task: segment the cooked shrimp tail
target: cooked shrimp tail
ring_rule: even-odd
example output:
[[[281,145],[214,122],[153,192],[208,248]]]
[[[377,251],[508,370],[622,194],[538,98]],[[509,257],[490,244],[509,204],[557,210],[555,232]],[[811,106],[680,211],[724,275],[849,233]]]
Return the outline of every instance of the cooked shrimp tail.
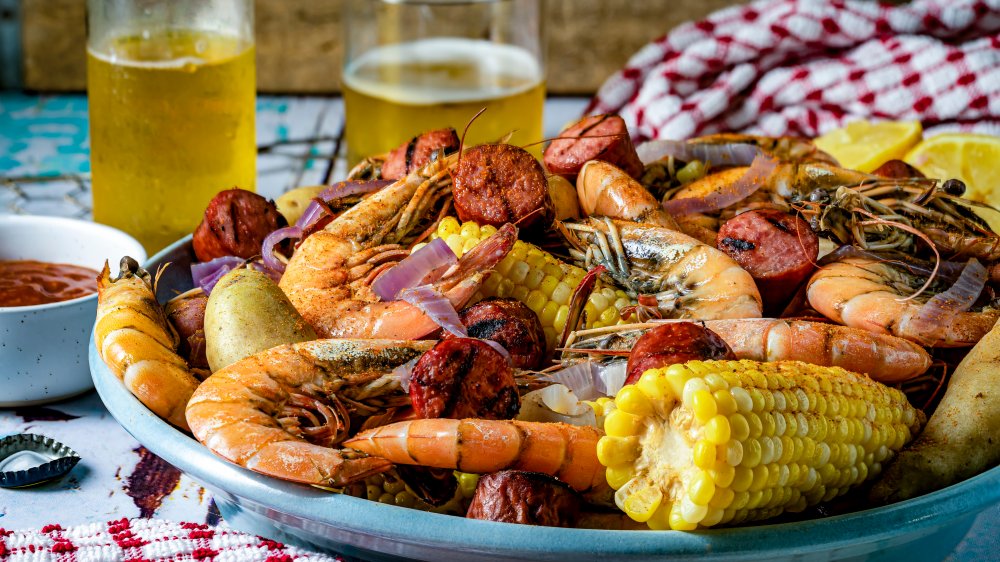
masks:
[[[420,465],[478,473],[488,473],[510,468],[540,472],[557,477],[580,492],[606,486],[603,469],[597,459],[596,445],[602,434],[597,428],[559,423],[525,422],[513,420],[449,419],[419,419],[396,423],[365,431],[344,442],[345,446],[400,464]]]
[[[94,332],[95,344],[100,355],[109,368],[125,385],[127,389],[152,411],[172,424],[187,431],[188,427],[184,414],[185,405],[199,384],[185,360],[176,353],[179,338],[156,299],[150,275],[132,258],[127,256],[121,259],[120,275],[112,280],[107,261],[98,278],[98,307]]]

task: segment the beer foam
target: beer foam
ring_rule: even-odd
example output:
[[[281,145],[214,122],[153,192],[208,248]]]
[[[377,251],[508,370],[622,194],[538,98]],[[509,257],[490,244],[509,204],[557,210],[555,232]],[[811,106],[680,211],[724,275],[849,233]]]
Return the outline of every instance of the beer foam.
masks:
[[[543,79],[542,69],[535,56],[524,48],[481,40],[458,38],[436,38],[384,46],[370,50],[347,65],[343,79],[348,87],[363,94],[404,104],[420,105],[442,103],[455,103],[498,98],[526,91],[538,85]]]

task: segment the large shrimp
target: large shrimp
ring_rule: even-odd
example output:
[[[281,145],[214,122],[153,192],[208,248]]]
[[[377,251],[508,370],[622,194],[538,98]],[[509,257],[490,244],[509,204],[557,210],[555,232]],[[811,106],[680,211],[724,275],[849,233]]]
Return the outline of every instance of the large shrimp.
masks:
[[[251,356],[216,372],[202,383],[187,404],[187,420],[195,437],[217,455],[254,471],[295,482],[334,487],[341,486],[390,468],[391,464],[383,459],[367,458],[334,448],[345,439],[354,425],[377,413],[380,418],[409,403],[409,395],[402,390],[399,377],[391,370],[430,349],[434,342],[374,340],[316,340],[276,347]]]
[[[587,215],[596,215],[651,224],[677,230],[681,230],[674,219],[659,203],[647,188],[620,169],[608,163],[596,160],[586,162],[578,174],[576,184],[580,207]]]
[[[926,277],[899,262],[862,256],[844,258],[824,266],[814,273],[807,285],[807,295],[810,305],[825,316],[839,323],[882,334],[890,334],[926,345],[938,347],[964,347],[974,345],[991,329],[1000,317],[1000,310],[988,305],[977,311],[958,312],[950,319],[940,321],[929,327],[926,321],[919,321],[923,305],[942,289],[936,285],[924,288]]]
[[[181,429],[189,430],[184,415],[184,407],[200,382],[193,376],[186,361],[176,353],[179,338],[156,299],[150,274],[140,267],[132,257],[122,257],[119,276],[112,280],[107,262],[98,278],[98,306],[94,331],[96,348],[107,366],[142,403],[155,413]]]
[[[716,249],[680,232],[666,228],[606,218],[591,218],[577,223],[566,222],[559,225],[571,247],[570,255],[582,267],[604,266],[612,278],[635,299],[641,294],[651,294],[656,297],[659,313],[665,318],[702,319],[735,318],[760,318],[762,309],[761,299],[753,278],[731,258]]]
[[[596,445],[603,433],[592,426],[577,426],[561,423],[526,422],[516,420],[448,419],[439,418],[403,421],[364,431],[344,442],[345,446],[400,464],[420,465],[478,473],[489,473],[507,469],[535,471],[555,476],[579,491],[591,491],[606,488],[605,471],[597,458]]]
[[[888,384],[904,381],[921,375],[931,366],[931,357],[921,346],[908,340],[885,334],[876,334],[860,329],[820,322],[778,319],[721,319],[701,322],[704,326],[721,337],[733,351],[737,359],[748,359],[764,362],[795,360],[822,366],[834,366],[869,375],[872,379]],[[591,350],[598,355],[601,350],[622,352],[630,350],[641,335],[662,322],[653,321],[645,323],[575,331],[565,345],[572,350]]]
[[[745,195],[723,208],[708,212],[688,212],[675,214],[675,218],[683,231],[707,244],[715,246],[717,232],[724,222],[739,212],[760,208],[775,208],[786,212],[791,211],[793,203],[809,197],[813,192],[822,193],[824,198],[841,186],[857,184],[874,181],[874,176],[842,168],[822,162],[801,162],[760,159],[749,167],[734,167],[721,170],[689,183],[668,194],[670,205],[677,206],[679,200],[702,201],[715,199],[720,200],[732,200],[736,192]]]
[[[439,327],[418,309],[404,301],[382,302],[371,290],[370,283],[384,267],[373,265],[404,257],[409,252],[396,243],[402,241],[434,206],[436,201],[450,192],[449,168],[453,156],[432,163],[367,198],[331,222],[326,228],[307,237],[293,255],[280,281],[279,285],[299,312],[321,337],[418,339]],[[458,309],[471,299],[493,266],[503,258],[516,241],[516,229],[508,226],[464,256],[456,269],[433,285]]]

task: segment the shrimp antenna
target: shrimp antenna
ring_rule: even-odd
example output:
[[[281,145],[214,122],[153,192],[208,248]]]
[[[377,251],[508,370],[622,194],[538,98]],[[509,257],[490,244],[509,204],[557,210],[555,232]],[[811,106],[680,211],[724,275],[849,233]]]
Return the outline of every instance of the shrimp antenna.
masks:
[[[901,302],[906,302],[915,298],[927,290],[937,275],[940,267],[941,257],[936,245],[930,239],[927,235],[915,228],[898,222],[881,218],[863,209],[855,208],[851,212],[856,212],[870,218],[872,220],[860,222],[860,226],[883,224],[899,228],[918,237],[926,243],[935,254],[935,264],[933,270],[924,283],[917,291],[907,297],[898,300]]]
[[[458,152],[458,158],[456,164],[456,166],[461,163],[462,156],[464,151],[464,144],[466,135],[469,129],[475,120],[481,116],[487,109],[487,107],[483,107],[468,121],[464,129],[460,140],[460,144]]]

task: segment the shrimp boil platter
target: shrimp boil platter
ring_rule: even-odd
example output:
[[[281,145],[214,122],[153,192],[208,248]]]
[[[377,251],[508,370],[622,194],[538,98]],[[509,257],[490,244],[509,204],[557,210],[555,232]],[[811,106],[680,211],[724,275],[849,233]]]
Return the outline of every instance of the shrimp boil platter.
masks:
[[[807,140],[728,135],[633,145],[620,117],[585,117],[548,144],[542,161],[506,142],[466,147],[453,129],[426,132],[389,153],[364,159],[337,185],[297,188],[273,202],[237,189],[213,198],[190,242],[174,246],[170,255],[192,261],[189,283],[176,283],[188,270],[144,268],[129,257],[102,272],[94,338],[96,371],[114,374],[149,411],[198,440],[184,445],[257,473],[253,481],[285,490],[310,490],[307,497],[356,497],[402,508],[497,522],[594,530],[598,532],[738,529],[751,538],[758,522],[824,522],[818,516],[863,513],[898,501],[927,506],[927,494],[994,470],[1000,457],[1000,400],[995,383],[1000,357],[999,311],[994,290],[1000,280],[1000,239],[975,212],[983,206],[964,199],[961,181],[926,177],[895,160],[869,174],[843,168]],[[162,305],[162,275],[175,290]]]

